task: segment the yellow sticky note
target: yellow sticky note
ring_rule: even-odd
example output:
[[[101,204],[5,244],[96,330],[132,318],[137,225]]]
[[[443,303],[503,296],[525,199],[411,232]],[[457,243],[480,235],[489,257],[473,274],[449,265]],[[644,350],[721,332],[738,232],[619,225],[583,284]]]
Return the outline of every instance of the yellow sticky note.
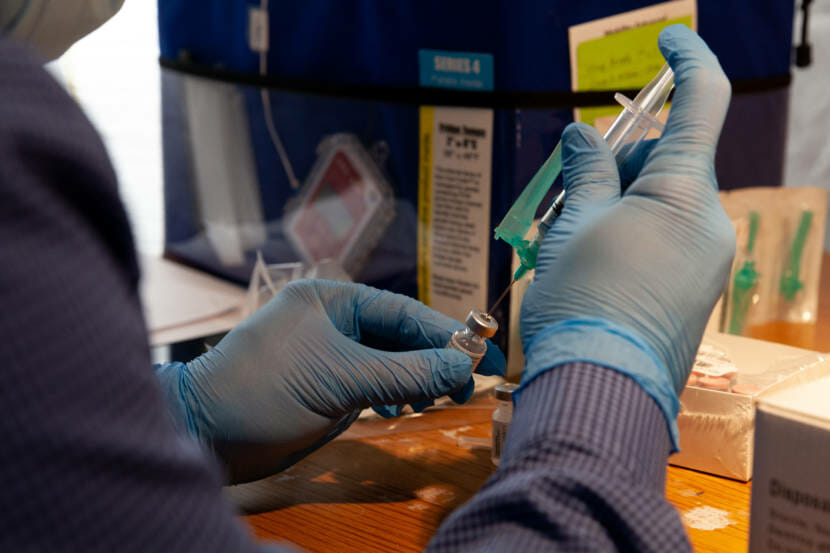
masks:
[[[572,91],[586,91],[639,89],[649,82],[664,64],[664,60],[656,44],[661,30],[672,24],[684,24],[695,30],[697,8],[695,0],[673,0],[569,27]],[[595,125],[598,118],[607,120],[616,116],[622,110],[619,105],[575,109],[574,119]]]
[[[667,26],[679,23],[691,26],[693,17],[687,16],[669,20],[657,22],[581,43],[576,48],[577,76],[580,90],[613,90],[641,88],[655,76],[665,62],[657,46],[657,41],[660,31]],[[621,111],[621,106],[601,106],[603,107],[581,108],[580,113],[580,120],[593,125],[597,117],[616,115]]]
[[[650,24],[611,34],[604,37],[580,43],[577,47],[577,76],[580,90],[613,90],[621,88],[637,88],[646,84],[658,72],[665,62],[657,46],[657,40],[662,29],[673,24],[684,24],[691,27],[691,15]]]

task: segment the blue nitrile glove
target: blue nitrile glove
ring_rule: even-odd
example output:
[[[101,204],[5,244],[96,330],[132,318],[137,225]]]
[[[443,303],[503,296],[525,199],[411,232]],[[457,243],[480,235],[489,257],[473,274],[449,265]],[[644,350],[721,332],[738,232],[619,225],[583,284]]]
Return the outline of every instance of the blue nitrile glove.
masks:
[[[540,248],[535,277],[525,296],[521,314],[521,332],[526,358],[522,387],[543,372],[568,361],[586,361],[615,369],[632,377],[653,398],[664,413],[676,448],[677,395],[685,384],[710,313],[726,284],[735,248],[734,230],[718,199],[714,163],[716,145],[729,102],[730,85],[713,53],[695,33],[680,24],[666,28],[660,35],[659,47],[675,73],[676,90],[665,131],[656,143],[643,145],[647,154],[638,175],[621,194],[620,172],[606,143],[594,128],[583,124],[569,124],[562,137],[563,169],[567,205]],[[633,170],[624,166],[623,175]]]
[[[466,401],[472,392],[471,360],[463,352],[443,349],[454,330],[464,326],[410,298],[358,284],[305,279],[288,285],[272,300],[230,332],[217,346],[187,364],[177,363],[157,367],[157,373],[179,423],[201,441],[212,447],[228,466],[232,480],[239,481],[267,475],[287,467],[345,430],[365,407],[428,401],[448,394],[457,402]],[[477,372],[492,374],[505,372],[505,359],[496,346],[490,344]]]

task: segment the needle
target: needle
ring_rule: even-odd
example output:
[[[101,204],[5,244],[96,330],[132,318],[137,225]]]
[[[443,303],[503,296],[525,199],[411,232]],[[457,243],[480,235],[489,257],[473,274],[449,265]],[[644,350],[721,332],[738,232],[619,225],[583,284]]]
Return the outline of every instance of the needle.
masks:
[[[514,278],[511,282],[501,295],[492,306],[487,313],[491,317],[494,311],[505,297],[510,290],[512,286],[517,281]]]

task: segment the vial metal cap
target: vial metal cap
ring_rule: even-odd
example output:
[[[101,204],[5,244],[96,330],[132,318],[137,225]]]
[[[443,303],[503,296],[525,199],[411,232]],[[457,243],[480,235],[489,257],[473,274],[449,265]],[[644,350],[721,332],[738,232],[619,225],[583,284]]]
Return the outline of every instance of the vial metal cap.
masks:
[[[485,338],[489,338],[495,335],[498,329],[498,323],[494,317],[482,311],[476,310],[471,310],[464,323],[477,335]]]
[[[495,397],[499,400],[505,401],[509,401],[512,399],[512,395],[519,386],[517,384],[509,383],[505,382],[496,386],[494,392]]]

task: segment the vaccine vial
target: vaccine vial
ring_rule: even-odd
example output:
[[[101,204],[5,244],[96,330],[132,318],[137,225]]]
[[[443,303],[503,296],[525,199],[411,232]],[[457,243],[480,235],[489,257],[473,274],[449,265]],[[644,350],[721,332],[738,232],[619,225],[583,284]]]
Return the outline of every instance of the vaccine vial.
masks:
[[[476,368],[479,362],[486,352],[486,338],[492,337],[498,331],[498,324],[495,318],[485,312],[477,310],[472,310],[468,315],[465,321],[467,326],[453,333],[446,347],[451,349],[455,349],[461,351],[470,357],[473,363],[473,369]]]
[[[512,395],[519,385],[508,383],[499,384],[495,389],[495,396],[498,401],[498,407],[494,411],[492,417],[492,440],[491,459],[494,465],[498,466],[512,418],[513,410],[513,404]]]

